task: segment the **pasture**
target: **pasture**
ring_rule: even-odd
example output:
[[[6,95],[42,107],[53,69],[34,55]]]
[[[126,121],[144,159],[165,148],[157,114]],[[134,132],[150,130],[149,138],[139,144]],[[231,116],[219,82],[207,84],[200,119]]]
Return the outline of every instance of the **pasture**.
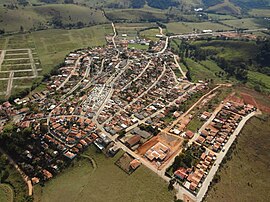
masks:
[[[118,153],[114,158],[106,158],[103,153],[97,153],[96,148],[92,145],[85,153],[93,158],[97,165],[96,169],[93,168],[88,160],[84,159],[74,162],[75,165],[67,169],[53,179],[46,183],[42,189],[38,184],[35,188],[36,192],[36,200],[40,200],[44,202],[52,202],[91,201],[96,202],[115,201],[123,202],[130,201],[134,202],[151,201],[173,201],[173,193],[168,191],[166,183],[154,173],[143,166],[140,166],[133,174],[128,175],[113,163],[122,155],[122,152]]]

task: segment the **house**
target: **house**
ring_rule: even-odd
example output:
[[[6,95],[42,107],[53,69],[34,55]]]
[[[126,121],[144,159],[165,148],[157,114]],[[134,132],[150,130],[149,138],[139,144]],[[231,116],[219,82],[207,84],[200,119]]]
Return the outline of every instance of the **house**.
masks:
[[[131,161],[129,165],[133,170],[137,169],[141,164],[141,162],[137,159],[135,159]]]
[[[192,139],[194,135],[195,134],[191,131],[189,130],[185,132],[185,135],[190,139]]]
[[[133,136],[126,141],[125,143],[128,147],[132,147],[140,142],[141,138],[141,136],[137,135],[135,135]]]
[[[187,169],[186,169],[182,167],[180,168],[174,172],[175,177],[180,178],[178,179],[185,180],[183,179],[187,178],[188,174],[187,173]]]

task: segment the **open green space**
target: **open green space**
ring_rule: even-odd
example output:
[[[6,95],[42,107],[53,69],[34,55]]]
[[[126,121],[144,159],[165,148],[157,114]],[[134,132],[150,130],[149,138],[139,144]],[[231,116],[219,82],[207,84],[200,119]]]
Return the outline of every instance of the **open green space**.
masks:
[[[216,52],[216,56],[224,58],[233,61],[247,61],[251,58],[255,57],[254,51],[255,52],[258,48],[255,42],[251,41],[252,42],[239,41],[235,41],[231,40],[231,41],[216,40],[208,41],[203,40],[201,41],[196,41],[192,43],[195,45],[199,45],[202,49]]]
[[[5,184],[0,184],[0,201],[3,202],[12,202],[13,200],[13,191],[11,187],[9,185]]]
[[[224,2],[220,3],[219,3],[208,8],[207,11],[218,13],[224,14],[228,14],[237,15],[241,14],[241,8],[232,3],[228,0],[224,0]]]
[[[145,30],[141,32],[140,31],[140,36],[143,38],[152,40],[153,41],[157,41],[160,39],[155,36],[160,34],[160,33],[159,29],[147,29],[149,30]],[[163,34],[165,34],[164,32]]]
[[[50,4],[48,5],[32,6],[20,7],[20,6],[16,9],[9,9],[4,7],[0,7],[0,17],[1,15],[0,27],[6,31],[4,32],[19,32],[31,30],[31,31],[36,30],[45,29],[55,26],[66,26],[75,27],[79,25],[82,26],[87,26],[99,24],[109,22],[103,14],[101,10],[91,9],[87,7],[71,4]]]
[[[5,92],[7,89],[8,81],[6,80],[0,80],[0,92]]]
[[[249,11],[249,14],[255,17],[270,17],[270,9],[251,9],[253,10]]]
[[[205,201],[210,202],[225,202],[229,201],[233,202],[244,201],[268,201],[270,197],[269,188],[270,190],[269,165],[270,167],[269,161],[270,155],[269,151],[270,143],[270,118],[268,117],[253,118],[247,122],[240,134],[236,142],[225,158],[226,162],[217,174],[220,178],[219,182],[210,188]]]
[[[106,11],[106,15],[109,20],[115,21],[119,21],[138,22],[149,22],[162,21],[166,20],[166,17],[165,12],[153,10],[134,9],[113,9],[115,10],[110,10]]]
[[[227,25],[234,27],[236,29],[255,29],[262,28],[263,26],[257,23],[255,18],[245,18],[241,19],[227,20],[221,21],[221,22]]]
[[[257,72],[252,71],[248,71],[248,84],[250,84],[254,87],[255,86],[259,86],[263,89],[262,90],[270,92],[270,76]]]
[[[61,174],[60,174],[53,179],[46,183],[44,187],[36,186],[34,190],[37,190],[36,199],[45,202],[57,202],[89,201],[94,202],[117,201],[122,202],[130,201],[134,202],[141,201],[173,201],[173,193],[168,191],[167,184],[154,173],[143,166],[139,167],[133,174],[128,175],[113,163],[122,155],[122,152],[118,153],[114,158],[107,158],[101,153],[97,153],[95,146],[90,146],[90,148],[84,153],[93,158],[96,163],[97,167],[95,170],[87,159],[79,160],[78,162],[74,162],[74,166],[68,168]]]
[[[52,68],[63,61],[65,56],[71,51],[81,48],[88,47],[101,46],[106,44],[105,37],[108,34],[112,32],[110,25],[100,25],[87,28],[70,30],[56,30],[56,29],[40,31],[32,33],[33,38],[36,46],[36,50],[39,56],[44,73],[48,73]]]
[[[197,62],[189,58],[186,58],[185,60],[188,67],[191,79],[195,82],[199,80],[205,80],[212,79],[214,83],[215,82],[220,82],[221,78],[220,78],[214,74],[216,73]]]
[[[168,32],[177,34],[190,33],[194,31],[198,31],[207,30],[209,29],[215,31],[227,30],[231,30],[231,28],[224,25],[212,22],[200,22],[196,23],[190,22],[172,22],[167,24],[166,23]]]
[[[237,19],[237,18],[231,15],[221,14],[207,13],[209,19],[214,20],[218,20],[216,21],[223,20],[228,20]]]

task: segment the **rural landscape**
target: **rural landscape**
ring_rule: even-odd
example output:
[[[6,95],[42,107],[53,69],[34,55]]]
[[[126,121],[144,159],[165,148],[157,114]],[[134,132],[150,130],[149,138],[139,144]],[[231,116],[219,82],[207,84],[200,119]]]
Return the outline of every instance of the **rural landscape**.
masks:
[[[266,201],[270,198],[269,185],[270,98],[270,0],[77,0],[0,0],[0,202],[23,202],[130,201],[184,202],[245,201]]]

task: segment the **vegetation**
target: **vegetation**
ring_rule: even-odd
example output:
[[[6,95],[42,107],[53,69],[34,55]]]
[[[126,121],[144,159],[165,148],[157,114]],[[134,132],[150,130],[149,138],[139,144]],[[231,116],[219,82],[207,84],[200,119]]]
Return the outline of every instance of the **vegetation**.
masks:
[[[143,166],[139,167],[134,173],[129,176],[113,163],[123,154],[120,152],[113,158],[107,158],[101,153],[97,153],[95,146],[90,146],[88,150],[85,153],[93,158],[97,164],[97,168],[95,171],[86,159],[77,161],[72,167],[67,169],[61,174],[54,179],[46,183],[44,187],[36,186],[34,190],[39,190],[36,195],[37,199],[45,202],[50,201],[50,202],[59,201],[74,201],[78,200],[83,201],[135,201],[173,201],[173,193],[168,192],[166,183],[154,173],[149,171]]]

